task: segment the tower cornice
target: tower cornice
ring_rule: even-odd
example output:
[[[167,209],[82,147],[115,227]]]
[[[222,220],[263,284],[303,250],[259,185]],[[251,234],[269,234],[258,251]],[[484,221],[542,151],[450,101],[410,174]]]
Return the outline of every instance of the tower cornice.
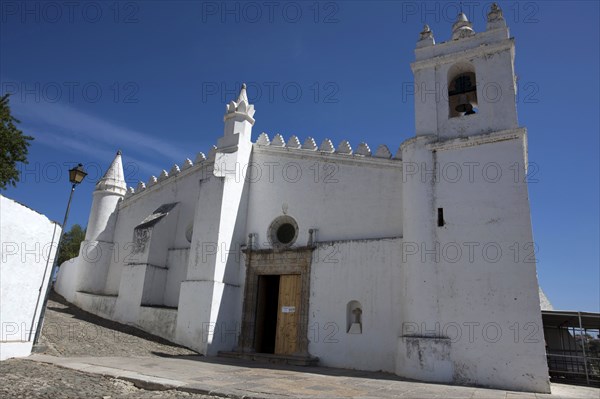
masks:
[[[421,69],[435,67],[436,65],[448,63],[453,63],[466,58],[471,58],[503,51],[514,49],[514,38],[508,38],[499,42],[490,44],[476,42],[474,46],[466,48],[464,50],[456,52],[449,52],[439,51],[440,55],[430,54],[428,58],[417,58],[416,62],[411,63],[411,68],[413,72]],[[423,50],[427,50],[435,47],[428,47]],[[455,43],[449,42],[447,44],[453,44]],[[438,45],[442,46],[443,44]]]

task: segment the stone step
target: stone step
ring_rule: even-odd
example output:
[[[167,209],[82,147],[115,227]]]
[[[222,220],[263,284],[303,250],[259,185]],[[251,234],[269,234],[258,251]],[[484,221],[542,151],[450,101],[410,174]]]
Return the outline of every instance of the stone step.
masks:
[[[282,355],[262,353],[234,352],[232,351],[220,351],[217,356],[229,358],[249,360],[274,364],[284,364],[298,366],[317,366],[319,361],[319,357],[290,355]]]

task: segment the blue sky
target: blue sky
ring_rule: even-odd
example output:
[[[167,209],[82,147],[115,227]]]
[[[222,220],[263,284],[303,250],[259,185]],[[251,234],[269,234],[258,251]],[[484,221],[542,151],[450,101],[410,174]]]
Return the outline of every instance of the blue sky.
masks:
[[[81,161],[91,175],[77,190],[68,224],[86,224],[94,183],[109,164],[117,148],[123,151],[127,178],[131,186],[202,151],[206,152],[221,134],[224,104],[235,96],[242,81],[249,84],[249,97],[257,108],[254,140],[260,132],[330,139],[336,144],[347,138],[354,146],[366,140],[372,148],[385,143],[395,152],[400,143],[414,134],[413,99],[405,90],[412,81],[410,67],[415,43],[425,21],[430,25],[438,42],[448,40],[459,2],[340,1],[336,2],[95,1],[83,2],[3,1],[0,5],[0,93],[13,92],[11,105],[25,132],[36,137],[30,149],[30,164],[22,169],[22,183],[4,193],[60,222],[69,192],[67,169]],[[593,311],[600,311],[599,230],[599,7],[596,1],[499,2],[516,42],[516,70],[519,77],[518,121],[529,131],[529,159],[538,171],[529,185],[534,235],[538,247],[538,273],[541,285],[556,308]],[[463,9],[479,32],[485,28],[485,12],[491,2],[463,1]]]

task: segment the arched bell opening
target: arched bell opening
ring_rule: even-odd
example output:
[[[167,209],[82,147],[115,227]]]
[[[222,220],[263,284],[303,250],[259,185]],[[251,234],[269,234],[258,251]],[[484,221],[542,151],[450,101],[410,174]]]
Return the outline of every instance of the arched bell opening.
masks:
[[[473,65],[469,63],[458,63],[451,67],[448,73],[448,93],[449,115],[450,118],[472,115],[478,113],[478,106],[476,80],[476,75]]]

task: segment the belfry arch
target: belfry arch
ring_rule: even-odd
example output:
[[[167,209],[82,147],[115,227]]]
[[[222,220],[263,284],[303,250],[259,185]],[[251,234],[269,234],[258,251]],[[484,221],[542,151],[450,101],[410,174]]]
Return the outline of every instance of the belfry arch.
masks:
[[[448,99],[449,113],[449,118],[471,115],[477,113],[478,100],[477,97],[476,75],[474,66],[469,62],[464,61],[455,64],[449,68],[447,76]]]

